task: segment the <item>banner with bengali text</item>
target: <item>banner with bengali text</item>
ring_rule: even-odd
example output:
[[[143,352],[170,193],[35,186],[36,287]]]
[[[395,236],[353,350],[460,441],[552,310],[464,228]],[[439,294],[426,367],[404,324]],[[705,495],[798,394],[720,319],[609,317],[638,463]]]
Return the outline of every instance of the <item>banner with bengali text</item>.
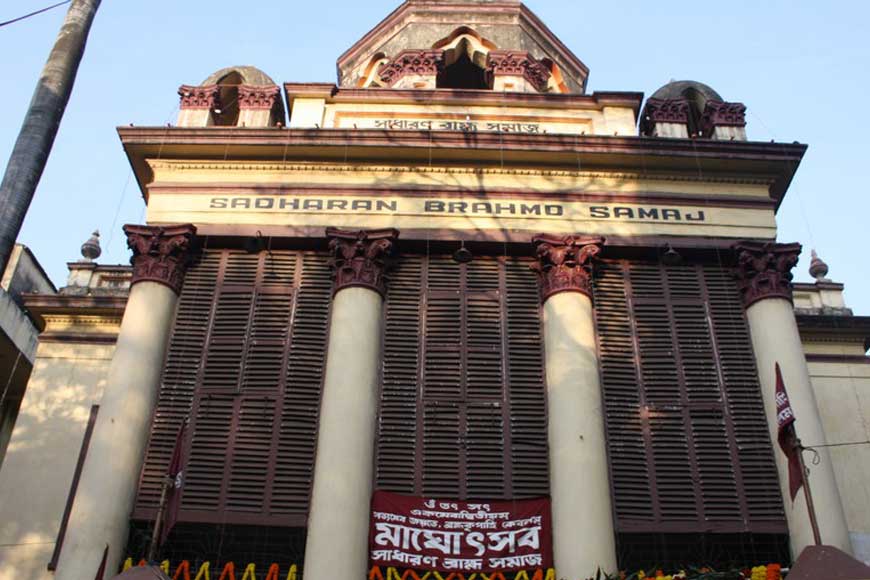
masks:
[[[375,490],[373,495],[370,534],[370,557],[372,565],[447,571],[473,571],[490,572],[552,567],[551,517],[549,497],[515,501],[467,502],[416,497]]]

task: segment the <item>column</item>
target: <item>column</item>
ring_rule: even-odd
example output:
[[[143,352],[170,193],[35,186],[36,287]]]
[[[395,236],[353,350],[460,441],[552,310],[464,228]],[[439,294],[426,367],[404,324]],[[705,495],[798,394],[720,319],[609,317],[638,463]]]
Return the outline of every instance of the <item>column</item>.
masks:
[[[382,326],[386,259],[391,254],[398,232],[392,229],[350,232],[329,228],[327,232],[333,262],[335,281],[323,392],[322,396],[314,476],[309,515],[304,570],[306,578],[351,578],[364,576],[368,562],[368,542]]]
[[[788,460],[777,444],[777,427],[775,393],[775,363],[779,363],[788,395],[796,418],[795,427],[797,435],[805,446],[825,445],[826,441],[805,358],[792,304],[791,269],[797,262],[802,247],[798,244],[743,242],[735,246],[738,259],[738,281],[745,308],[757,364],[770,437],[774,444],[774,451],[793,554],[796,559],[806,545],[813,545],[813,536],[803,490],[792,503],[788,488]],[[809,479],[823,543],[851,553],[849,534],[830,456],[826,448],[817,448],[820,464],[809,466]]]
[[[220,106],[220,87],[216,85],[197,86],[183,85],[177,90],[180,98],[180,108],[177,123],[177,127],[204,127],[213,125],[212,111]]]
[[[604,243],[604,238],[540,235],[533,238],[538,261],[533,267],[538,273],[542,298],[548,409],[548,431],[553,527],[553,542],[556,576],[572,580],[594,576],[598,568],[610,574],[617,570],[615,541],[610,492],[602,399],[592,306],[591,280],[593,261]]]
[[[240,113],[238,126],[247,127],[268,127],[273,125],[276,109],[280,102],[280,89],[276,86],[266,86],[242,85],[238,88],[238,102]],[[283,109],[280,114],[283,124]]]
[[[196,230],[192,225],[161,227],[126,225],[124,229],[132,252],[133,278],[114,353],[108,372],[105,390],[75,499],[55,576],[56,580],[77,580],[94,577],[100,564],[105,546],[109,545],[108,571],[116,570],[127,542],[128,527],[154,406],[156,402],[171,326],[188,259],[191,242]]]

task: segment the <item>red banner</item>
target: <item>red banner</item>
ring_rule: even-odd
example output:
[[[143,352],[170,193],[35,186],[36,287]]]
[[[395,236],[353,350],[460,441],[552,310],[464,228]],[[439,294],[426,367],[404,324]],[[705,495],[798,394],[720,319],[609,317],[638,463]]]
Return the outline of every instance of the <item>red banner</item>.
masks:
[[[517,501],[467,502],[421,498],[379,491],[373,493],[370,535],[370,557],[372,564],[444,571],[476,571],[489,572],[552,567],[552,556],[550,502],[548,498]]]

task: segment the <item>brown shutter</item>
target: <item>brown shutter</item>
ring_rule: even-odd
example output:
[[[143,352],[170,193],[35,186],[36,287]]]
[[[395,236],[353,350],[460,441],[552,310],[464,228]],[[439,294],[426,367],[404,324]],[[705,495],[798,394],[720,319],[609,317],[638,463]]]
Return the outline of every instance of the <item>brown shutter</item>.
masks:
[[[785,533],[785,523],[771,444],[767,431],[750,338],[732,274],[719,266],[688,265],[667,267],[651,262],[610,261],[602,264],[595,286],[596,315],[615,513],[619,532],[668,532]]]
[[[180,520],[265,525],[302,525],[305,520],[313,468],[316,428],[325,350],[331,283],[326,257],[310,253],[279,251],[255,254],[228,250],[206,252],[200,262],[190,269],[182,291],[138,496],[136,518],[151,518],[159,496],[159,480],[165,470],[178,425],[190,413],[189,448]]]
[[[377,487],[393,491],[448,498],[506,498],[548,494],[546,415],[542,362],[539,305],[536,282],[526,260],[477,257],[470,264],[458,264],[448,256],[427,257],[404,255],[391,278],[385,310],[384,356],[377,458]]]

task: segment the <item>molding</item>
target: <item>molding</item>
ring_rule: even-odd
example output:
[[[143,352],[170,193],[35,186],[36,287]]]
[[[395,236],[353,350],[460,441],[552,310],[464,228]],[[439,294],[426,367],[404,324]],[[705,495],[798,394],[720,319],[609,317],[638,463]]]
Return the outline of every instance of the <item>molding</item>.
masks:
[[[545,93],[552,73],[544,64],[536,59],[526,51],[494,50],[487,54],[487,71],[494,76],[520,76],[533,85],[538,92]]]
[[[388,62],[380,67],[377,74],[385,84],[392,86],[402,78],[409,75],[436,76],[444,67],[444,50],[423,50],[405,50],[401,52]]]
[[[394,243],[398,236],[398,231],[394,229],[349,231],[327,227],[326,234],[329,239],[329,250],[332,255],[331,264],[335,279],[334,294],[347,287],[364,287],[379,293],[383,297],[386,291],[386,271],[388,267],[387,261],[394,249]]]
[[[602,237],[589,237],[557,236],[545,234],[538,234],[531,239],[535,247],[537,261],[531,265],[531,269],[538,275],[542,304],[552,296],[561,292],[579,292],[592,299],[592,273],[595,258],[600,252],[606,240]]]
[[[870,364],[870,357],[861,355],[847,355],[825,354],[806,354],[805,357],[807,363],[833,363],[856,364]]]
[[[699,121],[699,129],[702,136],[708,137],[712,135],[716,127],[728,126],[735,127],[745,127],[746,123],[745,118],[746,106],[738,102],[732,102],[708,101]]]
[[[128,247],[134,252],[131,260],[133,271],[131,286],[144,281],[150,281],[167,286],[177,294],[180,292],[190,255],[191,243],[197,229],[191,224],[168,226],[145,226],[128,224],[122,228],[128,239]]]
[[[178,93],[181,98],[180,109],[212,109],[219,105],[220,97],[220,86],[216,85],[197,86],[183,85],[178,89]]]
[[[152,169],[176,172],[212,170],[228,170],[258,172],[268,171],[295,172],[324,172],[347,173],[372,172],[437,174],[453,175],[457,174],[558,177],[577,177],[593,179],[651,180],[656,181],[710,183],[720,183],[771,186],[773,179],[755,177],[748,175],[729,175],[725,176],[688,174],[681,175],[660,173],[617,171],[561,170],[516,168],[407,165],[368,165],[300,163],[225,161],[196,161],[161,159],[149,159],[148,163]]]
[[[734,247],[737,257],[737,272],[738,286],[746,309],[759,300],[770,298],[782,298],[792,302],[793,298],[791,282],[793,278],[792,268],[796,265],[802,247],[799,243],[782,244],[771,242],[738,242]]]
[[[252,109],[259,110],[271,110],[279,102],[280,90],[278,86],[264,86],[244,85],[238,86],[238,102],[240,110]]]
[[[664,99],[650,98],[647,101],[641,114],[640,123],[640,131],[645,135],[652,135],[654,131],[656,123],[672,123],[688,125],[689,121],[690,103],[685,99],[672,99],[668,100]]]

